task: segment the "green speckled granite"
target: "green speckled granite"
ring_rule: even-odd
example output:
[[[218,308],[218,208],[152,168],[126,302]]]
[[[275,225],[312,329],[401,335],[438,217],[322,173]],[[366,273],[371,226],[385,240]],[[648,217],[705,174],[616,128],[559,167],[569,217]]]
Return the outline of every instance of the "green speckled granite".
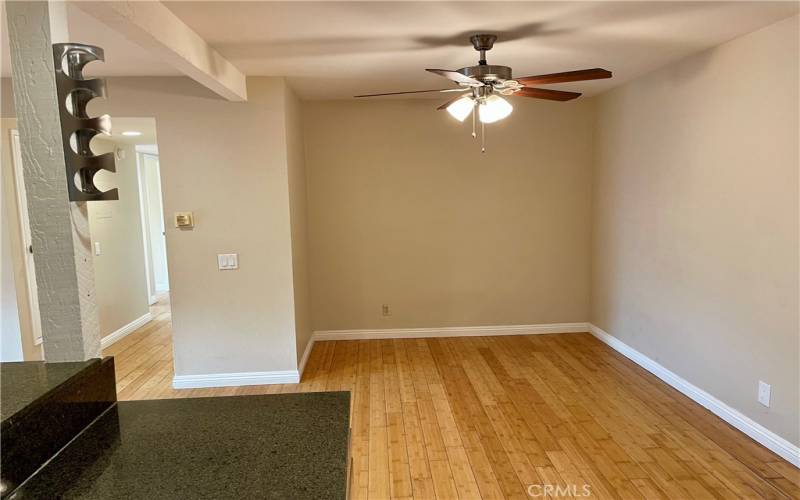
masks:
[[[350,392],[315,393],[119,402],[11,496],[15,499],[62,498],[98,499],[263,499],[344,499],[346,495],[350,401]]]
[[[114,360],[109,357],[84,362],[58,363],[27,362],[23,363],[4,363],[0,365],[3,416],[0,427],[0,497],[4,498],[27,479],[69,442],[116,402],[116,390]]]
[[[65,382],[80,371],[93,364],[99,363],[100,359],[91,359],[84,362],[64,362],[56,363],[34,362],[16,362],[0,363],[0,414],[3,421],[12,416],[36,400],[42,397]]]

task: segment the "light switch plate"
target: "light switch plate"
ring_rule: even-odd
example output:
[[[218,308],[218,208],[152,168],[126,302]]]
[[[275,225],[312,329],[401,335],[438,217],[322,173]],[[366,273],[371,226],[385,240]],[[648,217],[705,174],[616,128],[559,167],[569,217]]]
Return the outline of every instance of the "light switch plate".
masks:
[[[771,406],[770,405],[771,393],[771,386],[763,381],[759,381],[758,392],[758,402],[767,407]]]
[[[234,253],[232,254],[218,254],[218,270],[231,270],[238,269],[238,254]]]

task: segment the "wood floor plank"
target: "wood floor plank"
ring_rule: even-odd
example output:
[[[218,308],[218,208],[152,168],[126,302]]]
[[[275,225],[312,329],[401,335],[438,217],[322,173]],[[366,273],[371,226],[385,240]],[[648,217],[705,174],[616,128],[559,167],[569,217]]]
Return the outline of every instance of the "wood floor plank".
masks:
[[[315,343],[300,384],[176,390],[171,386],[174,375],[169,304],[160,301],[153,310],[154,320],[103,351],[115,357],[119,400],[250,395],[335,390],[351,390],[351,498],[386,500],[408,498],[450,500],[528,498],[528,488],[550,486],[548,498],[580,497],[585,486],[598,499],[800,498],[800,470],[770,452],[588,334],[537,335],[497,337],[332,341]]]

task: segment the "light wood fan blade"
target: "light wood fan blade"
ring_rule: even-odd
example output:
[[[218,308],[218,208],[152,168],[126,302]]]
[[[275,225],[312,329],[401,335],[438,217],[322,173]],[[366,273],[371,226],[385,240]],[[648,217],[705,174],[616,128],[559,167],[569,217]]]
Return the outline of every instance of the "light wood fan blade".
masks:
[[[426,71],[430,72],[449,79],[458,83],[465,84],[472,86],[483,86],[484,84],[480,81],[462,74],[456,71],[440,69],[426,69]]]
[[[602,68],[587,69],[565,72],[516,78],[515,80],[525,85],[536,84],[542,84],[561,83],[590,80],[599,79],[611,78],[613,73]]]
[[[537,88],[521,88],[512,95],[516,96],[520,96],[536,98],[559,101],[567,101],[579,97],[582,93],[571,92]]]
[[[392,95],[411,94],[433,92],[463,92],[470,89],[460,88],[451,88],[447,89],[440,89],[422,90],[410,91],[396,92],[384,93],[361,95],[357,95],[353,97],[357,98],[368,97],[385,96]]]

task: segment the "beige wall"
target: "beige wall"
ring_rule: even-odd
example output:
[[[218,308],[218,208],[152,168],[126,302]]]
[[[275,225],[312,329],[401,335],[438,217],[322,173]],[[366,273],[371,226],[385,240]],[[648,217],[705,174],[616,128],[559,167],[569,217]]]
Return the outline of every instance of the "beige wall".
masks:
[[[111,140],[96,138],[91,145],[96,153],[113,152],[116,146],[126,150],[125,160],[117,159],[117,175],[100,173],[97,184],[103,189],[117,186],[120,192],[120,200],[113,202],[98,202],[89,204],[89,218],[92,240],[101,242],[102,255],[94,257],[95,277],[101,336],[106,336],[148,312],[140,216],[136,159],[133,144],[115,143]],[[3,203],[7,211],[11,252],[25,359],[32,360],[41,359],[41,348],[34,345],[32,339],[29,304],[23,260],[14,175],[10,144],[10,130],[16,128],[16,119],[2,118],[2,160],[4,196]]]
[[[103,107],[113,116],[152,116],[156,118],[165,213],[168,220],[175,211],[194,211],[195,229],[183,232],[167,224],[167,247],[172,303],[176,375],[284,370],[296,369],[288,185],[284,120],[286,83],[280,78],[248,78],[248,103],[227,102],[186,78],[133,78],[109,80],[109,98]],[[239,253],[238,271],[218,271],[216,257],[217,253]]]
[[[11,258],[13,277],[16,288],[16,296],[23,353],[25,361],[42,360],[42,354],[41,345],[34,345],[30,312],[30,305],[26,283],[27,279],[24,266],[24,252],[16,198],[15,175],[12,160],[12,150],[10,144],[10,131],[16,128],[16,119],[5,116],[13,116],[13,101],[10,90],[10,79],[4,79],[0,95],[2,99],[2,109],[4,118],[0,119],[1,155],[3,202],[8,232],[9,248]]]
[[[286,98],[286,127],[288,179],[289,192],[292,252],[293,290],[297,358],[299,363],[312,335],[311,312],[308,266],[307,205],[307,187],[301,103],[292,90],[287,87]]]
[[[108,112],[112,116],[156,118],[165,212],[169,221],[174,211],[194,211],[195,229],[182,232],[167,223],[167,250],[170,277],[174,351],[176,376],[285,370],[296,370],[296,343],[294,331],[292,264],[285,123],[285,81],[280,78],[248,78],[248,102],[241,103],[227,102],[185,77],[151,78],[108,78],[108,100],[93,100],[88,108],[91,115]],[[217,253],[239,253],[239,270],[218,271]]]
[[[99,317],[101,338],[106,336],[149,312],[145,260],[141,222],[141,213],[135,145],[127,142],[96,138],[91,146],[96,155],[119,150],[124,151],[124,158],[116,158],[116,174],[99,173],[97,177],[97,184],[101,191],[115,187],[119,190],[119,200],[88,203],[88,211],[93,254],[96,295]],[[101,251],[99,256],[94,254],[94,244],[99,242]]]
[[[481,155],[479,143],[470,137],[471,123],[460,124],[443,112],[436,112],[437,100],[306,102],[304,116],[309,197],[309,242],[314,330],[526,324],[586,321],[588,317],[589,212],[592,110],[588,102],[555,103],[517,98],[513,118],[487,127],[487,152]],[[391,316],[382,317],[381,304],[390,304]]]
[[[17,302],[17,290],[15,284],[13,268],[13,259],[11,254],[10,227],[5,191],[0,188],[0,239],[0,349],[0,361],[6,362],[11,361],[24,361],[24,354],[22,344],[22,335],[19,322],[19,312]]]
[[[624,342],[795,444],[800,443],[798,401],[800,390],[798,298],[798,50],[798,16],[656,71],[606,94],[598,100],[593,214],[592,321]],[[772,407],[767,409],[756,402],[758,380],[772,384]]]
[[[125,149],[127,154],[124,160],[117,159],[117,174],[99,174],[98,184],[102,189],[117,186],[120,192],[120,200],[116,202],[98,202],[89,204],[89,220],[93,242],[100,241],[102,255],[94,257],[96,291],[101,336],[106,336],[148,312],[139,206],[137,172],[134,145],[118,143],[97,137],[91,144],[96,153],[113,152],[116,146]],[[41,359],[41,349],[32,342],[28,296],[26,286],[21,242],[13,167],[9,137],[10,130],[16,127],[16,119],[3,118],[2,123],[2,160],[4,192],[4,203],[7,210],[15,277],[25,360]]]

